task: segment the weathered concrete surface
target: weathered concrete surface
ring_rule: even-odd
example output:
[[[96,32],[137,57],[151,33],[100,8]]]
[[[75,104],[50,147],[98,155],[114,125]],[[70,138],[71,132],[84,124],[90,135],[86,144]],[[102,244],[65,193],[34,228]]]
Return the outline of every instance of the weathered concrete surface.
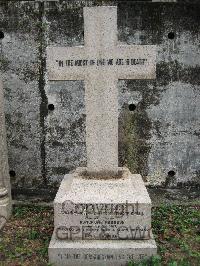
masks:
[[[46,145],[46,164],[47,176],[54,185],[57,180],[61,181],[64,175],[79,166],[86,166],[86,147],[85,140],[86,136],[85,127],[85,103],[84,99],[85,91],[84,85],[82,81],[48,81],[46,75],[46,84],[45,88],[48,99],[48,102],[54,104],[55,108],[53,112],[49,111],[49,114],[46,118],[45,125],[47,130]],[[46,8],[45,10],[46,26],[46,35],[48,39],[48,45],[55,46],[62,46],[83,45],[83,14],[80,6],[75,6],[69,7],[64,3],[60,6],[56,4]],[[71,8],[75,7],[75,11]],[[58,6],[60,10],[58,13]]]
[[[53,183],[57,180],[62,180],[63,176],[80,165],[85,166],[86,164],[85,128],[85,113],[84,92],[83,81],[57,81],[53,81],[46,87],[49,103],[54,103],[55,109],[52,113],[51,110],[46,120],[47,133],[46,138],[46,165],[47,175]]]
[[[1,67],[3,75],[5,94],[5,107],[7,127],[8,146],[9,156],[9,162],[10,170],[15,172],[11,172],[11,180],[13,188],[19,189],[38,188],[43,182],[41,150],[43,138],[43,126],[41,117],[43,111],[41,107],[43,100],[41,96],[42,92],[40,64],[41,64],[40,55],[41,44],[40,43],[41,34],[40,26],[39,11],[34,4],[31,3],[0,2],[0,13],[1,29],[4,33],[5,37],[1,41]]]
[[[131,5],[121,4],[119,10],[119,18],[122,18],[121,23],[119,19],[119,38],[123,41],[133,44],[158,44],[157,71],[157,81],[147,81],[127,82],[121,81],[120,85],[121,97],[121,112],[120,121],[122,138],[121,139],[121,158],[130,168],[134,172],[140,172],[152,185],[175,186],[190,182],[199,183],[199,131],[199,122],[197,109],[199,104],[199,90],[200,80],[198,75],[200,58],[200,54],[198,49],[199,37],[198,33],[199,27],[199,22],[198,15],[200,6],[187,4],[139,4]],[[137,105],[136,111],[131,114],[128,110],[128,105],[131,101]],[[175,39],[168,39],[168,32],[175,32]],[[168,176],[168,172],[174,170],[175,176]]]
[[[83,1],[76,5],[74,1],[69,4],[67,2],[46,4],[28,1],[0,1],[0,12],[1,30],[5,32],[5,38],[1,41],[2,61],[1,67],[4,77],[6,104],[6,118],[8,133],[9,161],[10,169],[16,171],[16,177],[11,178],[13,191],[33,194],[48,191],[49,196],[56,183],[62,179],[65,174],[79,166],[86,166],[84,85],[82,81],[56,82],[48,82],[45,72],[45,66],[44,62],[46,45],[63,46],[84,45],[83,16],[82,9],[84,5]],[[120,165],[127,165],[132,173],[140,173],[151,185],[160,185],[166,187],[180,187],[199,184],[200,167],[199,162],[200,151],[199,146],[199,88],[200,84],[199,69],[199,20],[200,6],[197,0],[188,3],[177,1],[180,3],[119,3],[118,8],[118,37],[121,42],[128,44],[153,44],[158,45],[157,69],[157,81],[119,81],[118,85],[120,97],[119,102],[119,157]],[[55,104],[55,110],[48,112],[47,107],[48,103]],[[168,39],[168,32],[175,32],[175,39]],[[135,111],[128,111],[131,103],[136,105]],[[170,170],[175,172],[175,176],[167,176]],[[95,0],[89,3],[94,6]]]

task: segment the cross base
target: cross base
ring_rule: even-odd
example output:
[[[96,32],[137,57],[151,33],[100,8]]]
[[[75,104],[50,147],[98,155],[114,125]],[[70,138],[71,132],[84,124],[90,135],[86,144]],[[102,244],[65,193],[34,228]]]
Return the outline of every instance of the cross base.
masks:
[[[81,168],[77,168],[76,173],[82,177],[86,179],[100,179],[105,180],[114,179],[118,179],[126,177],[128,173],[126,168],[118,168],[118,170],[116,171],[92,171],[85,168],[79,167]]]
[[[134,175],[126,168],[119,168],[118,173],[120,173],[116,179],[112,177],[104,179],[93,176],[88,176],[87,172],[87,168],[79,168],[73,173],[66,175],[61,183],[59,190],[54,201],[54,233],[49,248],[49,254],[50,262],[55,265],[126,265],[131,255],[135,261],[145,257],[149,257],[156,253],[156,245],[151,232],[151,201],[143,181],[140,175]],[[105,257],[109,255],[112,257],[110,260]]]

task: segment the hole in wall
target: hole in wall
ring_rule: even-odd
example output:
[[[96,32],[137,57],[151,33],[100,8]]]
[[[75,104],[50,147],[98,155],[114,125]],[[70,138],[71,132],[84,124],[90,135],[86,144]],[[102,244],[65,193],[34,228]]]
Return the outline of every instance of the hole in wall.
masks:
[[[4,32],[0,31],[0,39],[3,39],[4,37]]]
[[[175,33],[173,32],[169,32],[168,35],[169,40],[170,39],[174,39],[175,37]]]
[[[129,109],[130,111],[134,111],[136,109],[136,105],[132,103],[133,104],[129,104]]]
[[[174,177],[176,173],[175,172],[174,170],[170,170],[168,173],[169,178],[170,177]]]
[[[16,176],[16,172],[14,170],[10,170],[9,173],[10,177],[15,177]]]
[[[55,108],[54,104],[48,104],[48,110],[53,111]]]

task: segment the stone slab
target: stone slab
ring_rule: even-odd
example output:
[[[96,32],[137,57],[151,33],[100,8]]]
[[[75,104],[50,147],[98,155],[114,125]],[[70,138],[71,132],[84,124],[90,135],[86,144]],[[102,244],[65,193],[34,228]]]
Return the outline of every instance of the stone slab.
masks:
[[[91,240],[65,241],[57,240],[54,232],[48,249],[49,255],[49,259],[50,263],[54,266],[86,266],[90,265],[95,266],[125,266],[130,261],[138,261],[156,254],[157,250],[156,244],[153,238],[146,240],[131,241],[123,240],[119,241],[107,240]]]
[[[69,239],[73,240],[78,239],[111,239],[115,240],[122,239],[149,239],[151,227],[151,201],[143,181],[140,175],[132,175],[127,168],[119,168],[120,178],[110,178],[106,177],[94,178],[85,176],[86,168],[79,168],[74,173],[66,175],[62,182],[54,202],[54,224],[58,239]]]
[[[9,219],[12,213],[12,206],[11,201],[9,197],[7,197],[5,198],[0,200],[0,230],[1,228],[1,222],[5,220],[6,222]]]
[[[11,215],[12,208],[11,207],[11,189],[9,172],[8,157],[7,144],[6,127],[5,122],[4,103],[4,99],[3,86],[1,78],[1,72],[0,74],[0,216],[2,217],[9,218]],[[3,191],[7,192],[5,195]]]

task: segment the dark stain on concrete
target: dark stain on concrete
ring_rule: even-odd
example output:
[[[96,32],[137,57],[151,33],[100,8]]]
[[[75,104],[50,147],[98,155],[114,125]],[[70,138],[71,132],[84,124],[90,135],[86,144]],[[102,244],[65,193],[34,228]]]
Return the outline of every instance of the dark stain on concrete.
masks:
[[[44,186],[47,186],[46,165],[46,152],[45,148],[46,142],[46,135],[45,118],[48,114],[47,105],[48,105],[48,101],[45,90],[45,78],[46,64],[46,60],[44,56],[45,50],[45,46],[46,44],[44,32],[42,27],[43,23],[44,9],[44,3],[39,3],[39,20],[41,25],[39,35],[40,40],[39,45],[39,56],[40,60],[39,75],[39,79],[38,83],[41,97],[40,112],[40,116],[41,136],[41,151],[42,171],[41,169]]]
[[[55,5],[49,8],[46,8],[45,13],[46,11],[46,17],[48,21],[51,21],[51,25],[49,33],[49,38],[50,42],[62,42],[62,40],[65,40],[65,44],[69,46],[73,46],[79,44],[83,44],[84,33],[83,24],[83,10],[81,7],[74,5],[74,9],[68,7],[67,2],[66,4],[61,5],[59,11],[57,6]]]
[[[72,170],[66,167],[53,167],[52,169],[51,167],[52,174],[57,175],[64,175],[68,173],[70,172],[68,171]]]
[[[151,148],[148,143],[148,139],[150,138],[151,122],[148,116],[146,111],[147,107],[153,103],[157,105],[157,99],[156,95],[159,93],[156,90],[156,86],[154,86],[154,90],[149,89],[148,83],[152,84],[156,83],[154,81],[130,80],[126,82],[126,86],[128,90],[133,91],[139,91],[142,96],[142,100],[136,105],[136,110],[132,112],[130,111],[127,103],[124,103],[119,120],[119,161],[120,165],[127,165],[132,173],[140,173],[144,178],[147,176],[148,170],[147,161],[149,152]]]
[[[200,71],[200,67],[198,66],[192,67],[181,64],[176,61],[172,61],[168,63],[162,62],[161,62],[157,64],[157,82],[159,86],[167,86],[169,83],[179,81],[193,85],[199,85],[200,83],[200,74],[199,76]]]
[[[119,35],[119,39],[122,41],[130,42],[136,31],[141,31],[143,34],[140,35],[141,44],[154,44],[158,45],[161,44],[164,37],[166,38],[168,37],[164,35],[167,30],[175,32],[176,35],[183,31],[188,31],[197,37],[198,35],[200,25],[199,24],[199,16],[200,6],[198,2],[198,4],[190,3],[181,4],[177,3],[143,3],[129,1],[125,1],[118,4],[118,15]]]

